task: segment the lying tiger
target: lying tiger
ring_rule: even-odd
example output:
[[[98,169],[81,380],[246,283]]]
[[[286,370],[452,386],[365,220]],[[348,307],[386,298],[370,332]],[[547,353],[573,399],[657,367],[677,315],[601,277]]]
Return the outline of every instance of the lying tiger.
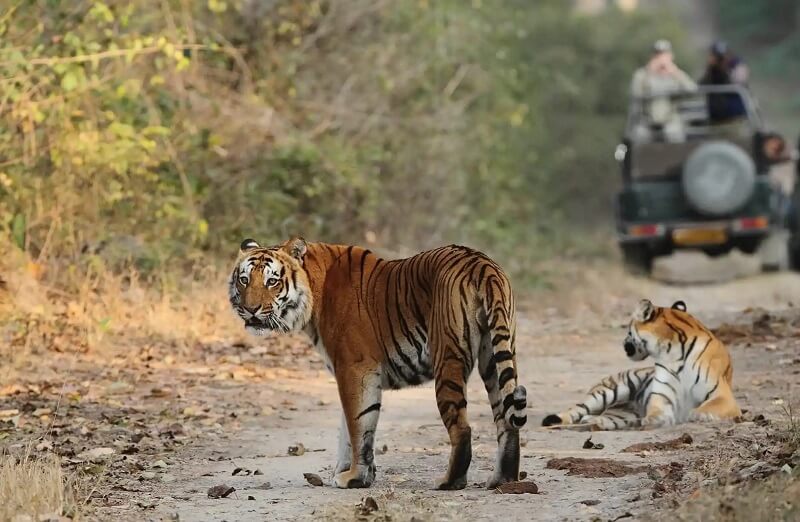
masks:
[[[473,367],[477,365],[491,403],[499,443],[494,475],[486,482],[489,488],[518,479],[520,454],[519,429],[526,423],[526,389],[517,384],[514,302],[509,281],[499,266],[485,255],[462,246],[448,246],[425,252],[406,259],[387,261],[360,247],[312,243],[296,238],[278,246],[263,247],[250,238],[243,242],[229,281],[230,303],[251,333],[304,331],[309,335],[337,382],[343,411],[339,436],[339,450],[333,483],[340,488],[369,487],[375,479],[374,437],[381,406],[381,391],[415,385],[434,379],[437,405],[452,446],[447,474],[435,484],[437,489],[464,489],[471,458],[471,429],[467,419],[465,387]]]
[[[642,300],[630,324],[624,343],[625,352],[631,360],[640,361],[650,356],[656,361],[654,366],[629,370],[604,379],[590,391],[585,401],[557,415],[552,414],[545,417],[541,425],[582,430],[613,430],[638,427],[650,428],[681,423],[688,420],[729,419],[740,416],[741,412],[732,393],[732,380],[733,372],[730,355],[722,342],[687,311],[684,301],[677,301],[669,308],[656,307],[649,300]]]

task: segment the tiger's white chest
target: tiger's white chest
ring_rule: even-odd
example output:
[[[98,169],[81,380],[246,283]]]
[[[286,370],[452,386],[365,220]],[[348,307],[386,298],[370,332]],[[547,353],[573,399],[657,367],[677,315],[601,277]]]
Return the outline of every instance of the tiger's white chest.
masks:
[[[319,355],[327,370],[332,374],[334,374],[334,367],[325,347],[322,339],[313,327],[309,326],[304,330],[311,340],[315,349]]]

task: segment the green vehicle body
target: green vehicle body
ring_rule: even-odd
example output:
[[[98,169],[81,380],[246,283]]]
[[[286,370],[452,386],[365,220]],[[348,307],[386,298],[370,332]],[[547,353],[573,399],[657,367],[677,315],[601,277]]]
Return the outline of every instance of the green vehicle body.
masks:
[[[737,86],[700,86],[697,92],[680,94],[678,102],[686,101],[686,117],[687,135],[684,141],[671,143],[661,140],[644,141],[633,139],[634,127],[641,115],[641,100],[633,100],[623,141],[617,148],[615,155],[620,164],[623,183],[615,202],[617,237],[627,265],[636,272],[649,271],[653,258],[684,248],[700,249],[713,257],[737,248],[747,253],[755,253],[767,237],[776,230],[788,228],[789,197],[780,191],[767,175],[775,160],[765,156],[764,139],[777,137],[765,129],[754,100],[747,89]],[[710,214],[702,211],[690,202],[684,180],[687,161],[697,149],[711,142],[723,142],[745,153],[751,162],[753,174],[745,200],[730,211]],[[730,126],[715,127],[708,122],[707,112],[703,113],[708,96],[722,93],[740,96],[747,113],[735,123],[736,132],[730,133]],[[680,241],[686,235],[695,236],[692,241]]]

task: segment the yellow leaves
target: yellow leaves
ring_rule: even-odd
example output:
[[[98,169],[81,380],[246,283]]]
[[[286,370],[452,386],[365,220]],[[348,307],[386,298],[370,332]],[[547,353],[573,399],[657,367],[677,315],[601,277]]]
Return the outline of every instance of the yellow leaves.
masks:
[[[520,104],[512,111],[508,118],[509,124],[513,127],[520,127],[524,122],[525,117],[529,111],[529,107],[525,104]]]
[[[4,172],[0,172],[0,187],[2,187],[7,190],[11,188],[13,184],[13,180],[12,179],[8,174]]]
[[[100,22],[103,22],[109,24],[114,22],[115,18],[113,13],[109,7],[104,2],[96,1],[92,7],[89,11],[89,16]]]
[[[285,35],[297,31],[300,27],[295,23],[288,20],[284,20],[280,22],[276,32],[280,35]]]
[[[62,89],[63,89],[67,92],[74,90],[78,84],[78,79],[74,71],[69,71],[62,77],[60,85]]]
[[[209,226],[208,222],[204,219],[200,219],[197,224],[197,226],[198,234],[202,237],[206,237],[208,233]]]
[[[36,280],[40,280],[43,275],[45,270],[43,265],[29,260],[26,264],[25,270],[29,276]]]
[[[227,3],[222,0],[208,0],[207,5],[210,11],[219,14],[225,12],[227,8]]]

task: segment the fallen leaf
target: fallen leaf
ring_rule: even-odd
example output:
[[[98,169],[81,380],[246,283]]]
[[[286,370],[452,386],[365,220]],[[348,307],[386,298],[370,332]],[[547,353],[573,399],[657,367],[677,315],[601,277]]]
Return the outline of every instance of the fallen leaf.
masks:
[[[288,455],[293,456],[299,456],[303,455],[306,451],[305,447],[302,443],[298,443],[295,445],[289,446],[287,451]]]
[[[4,410],[0,410],[0,418],[8,418],[13,417],[19,414],[20,413],[18,409],[8,409]]]
[[[235,491],[235,488],[225,485],[219,485],[209,488],[207,493],[208,497],[215,499],[221,498],[225,498]]]
[[[250,500],[256,500],[256,498],[254,496],[250,495],[248,495],[247,499]]]
[[[586,500],[583,500],[578,503],[580,503],[585,505],[590,506],[598,505],[600,502],[600,500],[597,500],[590,499]]]
[[[269,482],[265,482],[261,484],[251,489],[266,490],[271,489],[271,485]]]
[[[538,494],[538,487],[534,482],[528,481],[515,481],[502,484],[495,489],[495,493],[504,494]]]
[[[635,466],[627,463],[615,461],[608,459],[589,459],[570,457],[564,458],[554,458],[549,460],[546,465],[547,469],[568,470],[567,476],[578,475],[591,478],[618,477],[645,472],[651,468],[644,466]]]
[[[164,469],[168,467],[167,463],[163,460],[156,460],[151,466],[151,467],[160,469]]]
[[[647,442],[634,444],[623,449],[621,452],[628,452],[630,453],[648,451],[653,451],[674,450],[693,443],[693,439],[688,433],[684,433],[679,437],[662,442]]]
[[[263,473],[260,469],[256,469],[253,473],[253,475],[263,475]]]
[[[317,487],[322,486],[324,484],[322,480],[318,475],[311,473],[303,473],[303,475],[307,482],[312,485]]]
[[[368,515],[374,512],[380,510],[376,500],[372,496],[367,496],[363,497],[360,503],[356,505],[357,510],[359,514],[364,515]]]
[[[591,435],[584,443],[583,445],[583,449],[591,449],[600,450],[604,449],[604,444],[600,443],[593,443],[591,440]]]

